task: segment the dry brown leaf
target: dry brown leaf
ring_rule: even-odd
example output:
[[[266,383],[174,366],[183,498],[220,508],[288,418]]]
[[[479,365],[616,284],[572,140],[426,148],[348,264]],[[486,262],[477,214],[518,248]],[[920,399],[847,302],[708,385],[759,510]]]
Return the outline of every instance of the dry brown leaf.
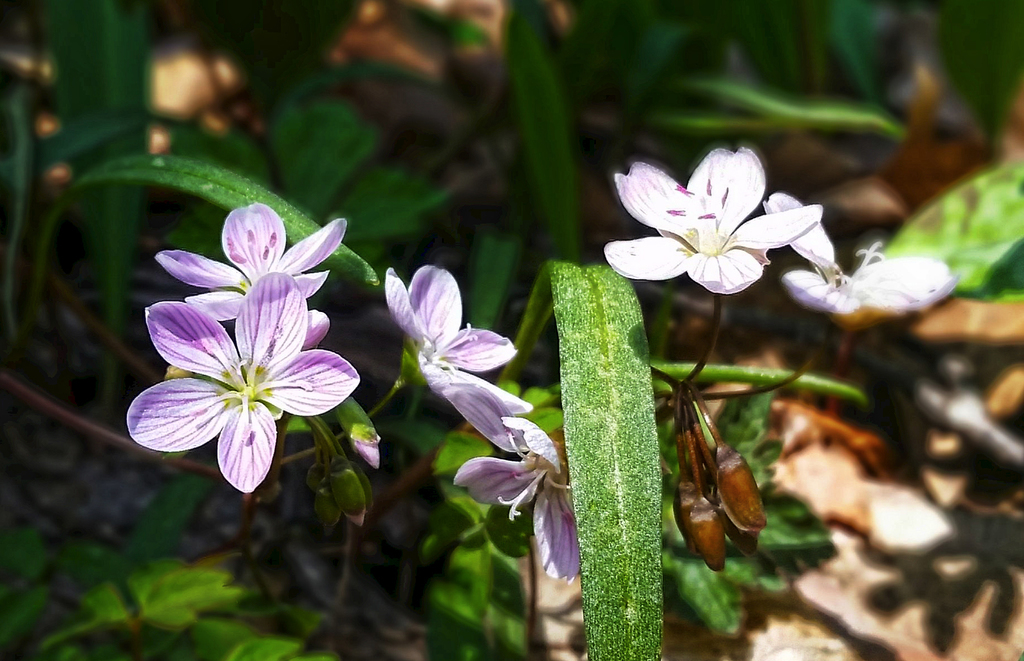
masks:
[[[936,503],[945,508],[949,508],[962,502],[971,478],[964,474],[953,474],[941,471],[929,466],[924,466],[921,470],[921,478],[927,492]]]
[[[861,227],[890,227],[901,223],[909,216],[909,208],[901,196],[884,180],[876,176],[870,176],[845,182],[818,195],[814,199],[849,223]]]
[[[996,419],[1005,419],[1015,414],[1024,403],[1024,364],[1018,363],[1007,368],[1000,373],[988,388],[985,394],[985,407],[989,414]]]
[[[976,300],[954,298],[924,313],[911,325],[911,331],[920,339],[931,342],[982,342],[991,344],[1024,343],[1024,303],[993,303]]]
[[[859,459],[864,468],[874,475],[885,475],[891,472],[896,463],[896,459],[888,445],[874,433],[857,427],[834,415],[799,401],[784,399],[772,401],[770,422],[771,428],[782,441],[784,454],[789,454],[813,444],[843,446]]]
[[[171,118],[183,120],[192,118],[240,90],[244,82],[243,75],[226,56],[218,55],[208,55],[198,47],[187,45],[173,45],[158,48],[152,66],[151,104],[155,113]]]

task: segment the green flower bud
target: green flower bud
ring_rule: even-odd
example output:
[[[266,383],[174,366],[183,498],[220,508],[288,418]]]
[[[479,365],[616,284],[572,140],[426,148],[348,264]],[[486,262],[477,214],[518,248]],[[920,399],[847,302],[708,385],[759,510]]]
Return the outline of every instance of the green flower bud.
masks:
[[[336,457],[331,464],[331,469],[329,477],[330,488],[336,503],[343,513],[359,525],[367,507],[367,500],[363,482],[360,478],[361,473],[347,460],[341,457]]]
[[[323,465],[318,462],[310,466],[306,478],[306,484],[310,490],[316,492],[320,484],[326,475],[326,472]]]
[[[332,526],[336,524],[340,518],[341,514],[341,510],[334,499],[329,481],[325,479],[319,486],[316,491],[314,506],[315,511],[318,518],[325,526]]]

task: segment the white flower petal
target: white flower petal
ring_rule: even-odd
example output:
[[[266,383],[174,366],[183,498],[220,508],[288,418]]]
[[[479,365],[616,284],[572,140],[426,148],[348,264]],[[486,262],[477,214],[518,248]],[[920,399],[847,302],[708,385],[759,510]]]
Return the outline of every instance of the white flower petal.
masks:
[[[517,449],[508,430],[502,422],[502,418],[508,416],[509,412],[499,399],[488,390],[471,385],[453,383],[442,388],[439,394],[449,401],[474,428],[500,449],[516,453]]]
[[[307,332],[302,345],[302,350],[307,350],[316,347],[324,338],[328,332],[330,327],[330,321],[326,314],[317,310],[309,310]]]
[[[792,241],[790,245],[799,254],[823,269],[836,269],[835,262],[835,253],[833,245],[820,222],[806,233]],[[764,203],[765,213],[772,214],[799,208],[803,206],[799,200],[785,193],[778,192],[771,195]]]
[[[283,223],[276,212],[264,204],[257,203],[246,207],[236,209],[229,213],[222,231],[222,246],[226,257],[254,283],[261,276],[274,270],[285,249],[286,235]]]
[[[519,450],[527,450],[541,456],[554,466],[556,471],[560,472],[561,466],[557,450],[552,440],[538,425],[527,419],[512,417],[503,417],[502,421],[505,427],[513,431],[514,435],[522,438],[524,447]]]
[[[485,372],[504,365],[510,361],[516,354],[516,349],[509,339],[488,330],[465,328],[457,333],[450,343],[443,350],[443,358],[458,368],[473,372]]]
[[[180,250],[165,250],[156,254],[155,259],[170,275],[183,282],[197,287],[210,288],[239,287],[245,280],[243,274],[237,269],[194,253]]]
[[[731,236],[730,245],[756,250],[765,250],[789,245],[815,228],[819,228],[823,208],[819,205],[810,205],[762,216],[750,220],[739,226]]]
[[[146,309],[146,324],[156,351],[170,364],[184,370],[221,380],[229,380],[236,375],[239,355],[226,330],[216,320],[199,310],[183,302],[168,301],[155,304]]]
[[[686,272],[688,259],[692,254],[677,240],[665,237],[647,237],[629,241],[617,241],[606,244],[604,251],[606,259],[611,267],[619,274],[631,279],[644,280],[668,280]]]
[[[469,460],[461,466],[454,478],[454,485],[465,487],[473,498],[479,502],[493,504],[508,504],[512,502],[523,502],[532,497],[536,489],[538,475],[535,471],[528,469],[523,461],[514,461],[490,457],[478,457]]]
[[[713,293],[722,294],[732,294],[743,290],[758,280],[763,272],[764,264],[753,255],[740,249],[732,249],[720,255],[710,257],[702,254],[697,254],[690,260],[687,270],[692,279]]]
[[[870,263],[857,270],[850,278],[849,286],[851,294],[865,306],[899,313],[916,310],[926,307],[949,295],[955,287],[958,279],[943,261],[922,257],[900,257]]]
[[[715,213],[719,232],[726,236],[730,235],[749,214],[760,205],[765,189],[765,173],[757,156],[748,148],[742,148],[735,152],[724,149],[715,149],[704,158],[692,175],[687,187],[694,194],[705,198],[704,208],[706,212]]]
[[[349,396],[359,384],[360,377],[350,363],[333,352],[320,349],[299,352],[290,362],[276,366],[270,375],[273,379],[263,384],[269,393],[264,400],[286,412],[301,416],[320,415],[337,406]]]
[[[385,291],[388,308],[393,319],[406,335],[417,342],[426,339],[426,332],[412,307],[408,291],[405,285],[397,275],[393,268],[388,268],[385,279]]]
[[[660,169],[646,163],[638,162],[633,164],[627,174],[615,174],[614,181],[619,198],[625,208],[636,220],[655,229],[668,231],[677,234],[682,234],[694,226],[694,222],[700,208],[694,205],[693,195]]]
[[[571,582],[579,572],[580,560],[576,522],[566,491],[546,486],[537,495],[534,511],[534,528],[540,559],[547,574],[555,578],[565,578]]]
[[[318,265],[328,258],[340,245],[346,229],[347,224],[344,219],[336,219],[313,234],[295,244],[283,254],[276,267],[281,271],[293,275],[298,275]]]
[[[803,270],[788,272],[782,276],[782,282],[789,293],[798,303],[811,309],[828,313],[847,314],[854,312],[860,307],[860,303],[855,299],[843,288],[837,287],[825,280],[819,273]]]
[[[234,291],[213,291],[205,293],[186,297],[185,303],[209,315],[218,321],[225,321],[234,319],[238,316],[244,296],[242,293]]]
[[[127,425],[131,438],[144,447],[163,452],[172,452],[190,450],[204,444],[216,436],[225,424],[227,410],[221,396],[224,392],[223,388],[208,381],[191,378],[180,378],[161,382],[147,389],[134,399],[127,412]]]
[[[269,372],[273,371],[274,365],[288,362],[299,353],[306,339],[308,320],[308,312],[305,300],[292,276],[281,273],[271,273],[259,279],[244,299],[236,324],[236,336],[239,353],[243,360],[250,361],[250,368],[261,367]]]
[[[409,289],[409,295],[411,306],[431,341],[437,346],[448,344],[459,331],[462,318],[462,304],[460,290],[453,276],[446,270],[431,266],[423,266],[414,274]]]
[[[218,458],[220,469],[226,480],[237,489],[245,493],[251,493],[261,484],[269,472],[277,439],[277,431],[273,417],[267,408],[261,404],[254,404],[249,406],[238,406],[231,409],[218,443]]]

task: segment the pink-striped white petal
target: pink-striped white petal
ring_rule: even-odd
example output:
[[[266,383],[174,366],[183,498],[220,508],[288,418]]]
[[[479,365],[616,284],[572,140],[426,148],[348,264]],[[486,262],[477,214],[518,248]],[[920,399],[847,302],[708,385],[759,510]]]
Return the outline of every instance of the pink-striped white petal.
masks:
[[[516,349],[510,340],[491,331],[467,328],[458,332],[450,343],[443,350],[444,359],[459,368],[474,372],[482,372],[491,370],[504,365],[510,361],[516,354]]]
[[[263,399],[286,412],[301,416],[309,416],[322,414],[337,406],[353,392],[361,379],[349,362],[330,351],[315,349],[300,352],[290,362],[279,364],[268,372],[268,381],[263,384],[268,393]]]
[[[555,578],[564,578],[571,582],[579,572],[580,561],[576,522],[567,491],[545,486],[537,495],[534,511],[534,528],[540,560],[546,573]]]
[[[647,163],[638,162],[633,164],[627,174],[615,174],[614,181],[619,198],[626,210],[638,221],[650,227],[680,235],[697,225],[696,221],[701,212],[692,193],[681,186],[671,177],[659,169]]]
[[[269,472],[277,439],[277,432],[274,418],[266,407],[259,403],[246,406],[237,406],[232,408],[220,436],[218,444],[218,459],[221,472],[229,483],[241,492],[252,493],[263,481]]]
[[[743,290],[758,280],[763,272],[764,264],[753,255],[740,249],[732,249],[720,255],[710,256],[699,254],[695,255],[688,264],[688,272],[693,280],[713,293],[722,294],[732,294]]]
[[[479,432],[499,448],[509,452],[514,452],[518,449],[501,418],[511,415],[507,408],[494,394],[482,388],[464,384],[451,384],[441,389],[440,394]]]
[[[186,303],[219,321],[225,321],[235,319],[239,314],[244,295],[236,291],[213,291],[184,298]]]
[[[765,191],[765,173],[757,156],[748,148],[742,148],[735,152],[723,149],[715,149],[706,156],[694,171],[687,188],[696,195],[705,197],[704,212],[715,214],[719,233],[730,235],[750,213],[760,205]]]
[[[860,268],[852,275],[848,286],[851,294],[865,306],[899,313],[922,309],[948,296],[956,286],[958,279],[943,261],[924,257],[900,257],[873,262]]]
[[[537,425],[533,422],[524,418],[504,417],[502,421],[506,428],[513,432],[513,437],[521,441],[523,447],[519,450],[527,450],[544,458],[555,467],[556,472],[560,472],[561,468],[558,452],[551,438]]]
[[[532,411],[532,406],[520,398],[485,380],[470,373],[455,369],[446,369],[424,359],[421,354],[419,358],[419,367],[424,378],[431,390],[440,396],[445,397],[444,391],[450,385],[466,385],[486,391],[496,398],[509,413],[505,415],[516,415]]]
[[[285,249],[286,235],[283,223],[276,212],[264,204],[257,203],[249,206],[236,209],[229,213],[222,232],[222,245],[225,255],[236,266],[253,282],[263,275],[274,270]]]
[[[683,274],[687,269],[687,262],[693,253],[677,240],[665,237],[647,237],[629,241],[617,241],[606,244],[604,251],[606,259],[614,271],[627,278],[641,280],[667,280]]]
[[[226,422],[226,410],[223,398],[224,389],[213,383],[203,380],[191,378],[180,378],[158,383],[139,394],[130,405],[127,414],[127,428],[133,440],[144,447],[161,452],[173,452],[190,450],[200,446],[217,436]]]
[[[251,368],[261,367],[272,373],[275,365],[286,363],[300,352],[307,335],[308,313],[305,300],[292,277],[281,273],[271,273],[259,279],[246,296],[241,308],[236,324],[236,337],[241,357],[250,363]]]
[[[293,276],[296,283],[304,298],[308,298],[317,292],[327,280],[329,275],[328,271],[310,273]]]
[[[462,304],[460,290],[453,276],[446,270],[431,266],[423,266],[414,274],[409,289],[409,295],[412,308],[423,327],[428,338],[436,345],[448,344],[459,331],[462,318]]]
[[[212,317],[183,302],[160,302],[146,309],[146,321],[153,344],[159,354],[170,364],[180,369],[226,381],[231,380],[238,371],[238,354],[225,329]]]
[[[385,289],[387,304],[391,315],[396,324],[401,328],[406,335],[415,341],[423,341],[426,337],[426,332],[424,328],[413,309],[407,288],[393,269],[388,268],[385,279]]]
[[[853,298],[845,287],[840,288],[825,280],[819,273],[803,270],[787,272],[782,277],[782,283],[792,298],[805,307],[819,311],[838,314],[848,314],[854,312],[860,307],[860,302]]]
[[[479,502],[494,504],[509,504],[513,502],[523,502],[532,497],[536,489],[538,475],[535,471],[528,469],[524,462],[507,460],[490,457],[477,457],[469,460],[459,469],[454,478],[454,484],[465,487],[473,498]]]
[[[245,277],[240,271],[232,267],[191,252],[179,250],[165,250],[156,254],[155,259],[169,274],[180,281],[193,286],[205,288],[216,288],[239,287],[245,282]]]
[[[380,462],[380,441],[379,436],[372,440],[363,440],[353,439],[353,448],[360,457],[375,469],[379,468]]]
[[[833,245],[825,231],[823,226],[820,222],[805,234],[797,238],[790,244],[796,252],[818,266],[824,269],[835,269],[835,253]],[[785,193],[778,192],[771,195],[764,203],[765,213],[772,214],[799,208],[804,206],[799,200]]]
[[[298,275],[318,265],[328,258],[340,245],[344,236],[347,224],[344,219],[335,219],[313,234],[295,244],[284,253],[277,265],[277,270],[294,275]]]
[[[309,310],[308,317],[308,324],[305,339],[302,345],[302,350],[307,350],[316,347],[326,336],[330,327],[330,321],[326,314],[317,310]]]
[[[729,245],[754,250],[764,250],[786,246],[801,238],[813,229],[821,227],[822,205],[808,205],[758,217],[745,222],[737,228],[730,238]]]

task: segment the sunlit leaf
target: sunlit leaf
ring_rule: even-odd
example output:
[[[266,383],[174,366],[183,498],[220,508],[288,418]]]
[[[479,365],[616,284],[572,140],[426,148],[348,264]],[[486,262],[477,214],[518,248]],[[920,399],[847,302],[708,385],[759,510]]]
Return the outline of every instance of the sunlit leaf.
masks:
[[[476,435],[456,431],[448,434],[434,462],[434,475],[454,475],[465,462],[475,457],[490,456],[494,454],[494,446],[488,441]]]
[[[196,655],[203,661],[221,661],[236,647],[241,643],[255,638],[257,634],[247,625],[239,621],[220,618],[205,617],[201,619],[191,628],[190,633],[194,646]]]
[[[671,578],[676,592],[706,625],[714,630],[731,633],[738,631],[742,619],[741,594],[739,587],[724,575],[710,570],[701,558],[681,558],[673,556],[667,549],[662,558],[666,575]]]
[[[527,512],[521,512],[514,518],[509,517],[509,508],[504,506],[492,505],[486,514],[485,525],[488,537],[495,547],[503,553],[514,558],[524,557],[529,551],[533,532],[533,517]]]
[[[118,591],[111,584],[103,584],[91,590],[83,597],[78,611],[70,623],[50,635],[43,643],[43,648],[49,648],[71,638],[107,628],[127,626],[130,616]]]
[[[630,283],[604,266],[585,268],[558,262],[550,275],[558,335],[566,446],[581,553],[581,583],[589,656],[594,661],[660,659],[662,616],[660,557],[661,541],[661,472],[647,344],[638,302]]]
[[[284,661],[291,658],[302,649],[302,642],[293,639],[280,637],[264,637],[241,642],[223,661]]]
[[[439,505],[431,512],[428,525],[428,532],[422,543],[420,557],[425,562],[431,562],[439,557],[468,530],[483,521],[482,507],[469,497],[451,497]]]

